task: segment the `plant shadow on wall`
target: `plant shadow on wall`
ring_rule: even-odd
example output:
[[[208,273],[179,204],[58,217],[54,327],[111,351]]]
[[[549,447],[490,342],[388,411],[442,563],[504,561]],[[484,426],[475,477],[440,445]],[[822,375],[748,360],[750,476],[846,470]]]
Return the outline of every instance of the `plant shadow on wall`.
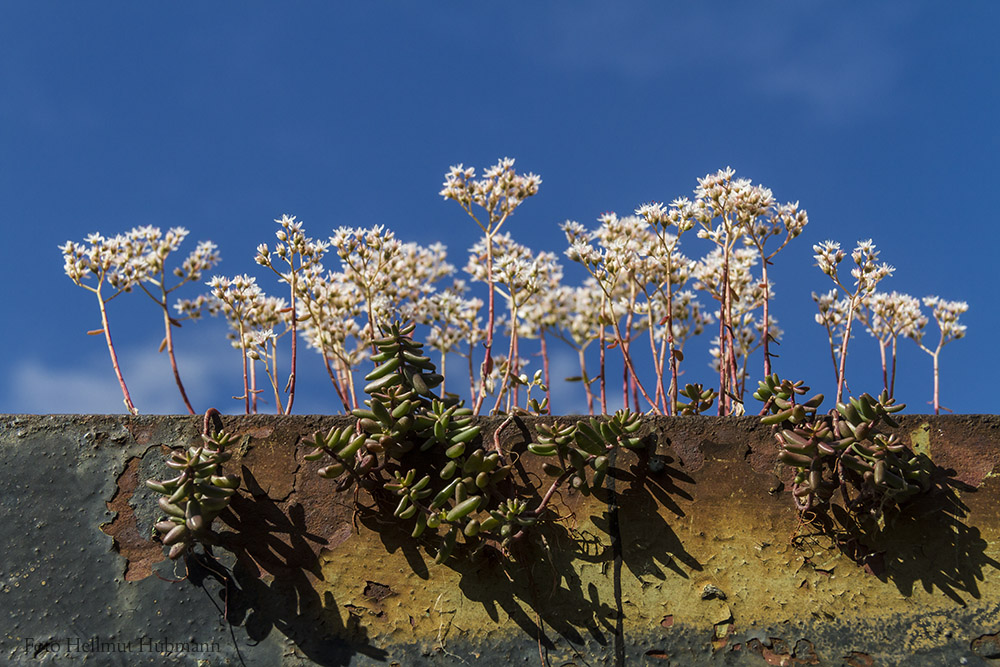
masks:
[[[230,625],[243,627],[250,642],[264,641],[275,629],[294,642],[309,659],[320,665],[348,665],[357,653],[382,661],[387,653],[372,646],[357,616],[350,612],[345,622],[330,590],[322,590],[323,572],[316,552],[329,543],[324,537],[311,533],[307,525],[306,511],[300,503],[280,504],[271,498],[248,467],[241,467],[241,475],[224,475],[221,466],[233,456],[226,448],[233,440],[222,431],[217,411],[210,410],[205,419],[203,445],[172,451],[166,465],[182,473],[169,481],[147,481],[147,486],[161,495],[159,506],[166,514],[155,526],[174,561],[184,557],[186,572],[184,579],[203,589]],[[349,523],[351,508],[342,509],[340,518]],[[247,494],[235,493],[234,483],[241,483]],[[218,531],[213,525],[216,518],[227,527]],[[225,551],[217,557],[213,547],[219,547]],[[233,633],[234,642],[239,652],[239,643]]]
[[[840,402],[824,416],[816,412],[824,397],[820,394],[800,403],[795,399],[809,390],[799,382],[782,381],[774,374],[760,382],[755,397],[765,402],[763,423],[771,425],[779,447],[778,460],[795,471],[790,490],[801,522],[792,542],[802,549],[834,547],[883,581],[891,580],[903,595],[910,596],[917,581],[929,593],[936,587],[958,604],[965,604],[963,594],[979,599],[978,581],[984,581],[983,567],[1000,568],[1000,563],[986,555],[987,544],[978,530],[963,523],[970,511],[958,493],[976,493],[976,488],[955,479],[956,471],[935,465],[925,453],[916,453],[904,444],[896,431],[899,426],[892,415],[903,409],[884,391],[878,399],[866,394]]]
[[[595,605],[606,623],[608,603],[599,590],[606,578],[595,577],[586,594],[572,562],[594,563],[603,576],[606,565],[621,560],[622,549],[615,487],[624,481],[629,499],[653,510],[651,533],[667,537],[666,542],[648,551],[664,553],[664,563],[683,574],[671,558],[699,568],[655,509],[661,501],[680,512],[668,493],[680,491],[674,480],[691,481],[659,459],[659,473],[648,471],[650,439],[642,437],[640,415],[624,409],[606,419],[572,420],[538,415],[533,434],[515,412],[504,416],[491,434],[484,434],[460,399],[438,397],[432,389],[443,380],[418,343],[409,338],[414,326],[392,324],[386,336],[375,340],[377,368],[366,376],[366,407],[354,410],[357,426],[312,434],[303,441],[315,449],[304,458],[327,463],[317,470],[320,477],[336,480],[336,491],[354,490],[372,504],[359,506],[361,521],[378,534],[390,553],[400,549],[418,576],[430,577],[423,553],[434,554],[435,564],[447,564],[461,575],[460,587],[467,598],[481,602],[494,619],[499,606],[543,646],[554,647],[542,628],[543,621],[574,644],[584,640],[578,628],[587,630],[598,642],[608,642],[594,616]],[[602,516],[590,522],[608,534],[610,541],[590,532],[578,512],[597,510]],[[628,564],[637,571],[663,573],[652,561]],[[615,468],[612,461],[625,457],[636,462],[629,472]],[[620,570],[615,569],[611,596],[620,595]],[[618,598],[611,616],[620,631],[621,602]],[[544,388],[544,383],[523,378],[522,384]],[[533,403],[538,412],[545,412],[541,403]],[[524,609],[536,612],[533,620]]]
[[[227,622],[243,629],[251,643],[262,642],[275,630],[292,641],[303,654],[316,664],[330,666],[351,664],[357,653],[382,662],[387,658],[386,652],[371,645],[367,631],[356,614],[348,612],[344,619],[332,592],[322,589],[323,574],[316,552],[328,541],[307,531],[302,505],[293,503],[286,512],[267,495],[245,467],[244,478],[251,497],[237,497],[220,519],[230,528],[219,532],[219,546],[231,553],[232,557],[216,557],[211,549],[191,554],[187,561],[188,580],[205,591],[218,605]]]
[[[661,581],[672,575],[687,578],[690,571],[700,571],[703,567],[687,552],[659,509],[663,506],[679,518],[685,514],[673,497],[691,501],[692,495],[678,485],[695,483],[686,474],[670,466],[672,458],[661,456],[651,458],[645,448],[615,455],[623,464],[609,466],[604,488],[558,489],[547,504],[551,515],[509,543],[466,543],[456,548],[444,564],[460,575],[459,587],[465,599],[481,604],[492,621],[500,622],[500,610],[543,650],[558,650],[557,641],[547,633],[549,628],[573,646],[580,647],[588,636],[603,647],[622,642],[621,562],[638,579],[653,577]],[[360,521],[379,536],[388,552],[402,551],[416,575],[427,579],[432,575],[424,552],[433,551],[434,541],[415,540],[393,515],[394,501],[377,502],[361,510]],[[541,504],[547,476],[535,460],[525,457],[515,462],[512,477],[517,496],[533,507]],[[534,436],[520,419],[514,419],[520,433],[504,441],[505,447],[523,452]],[[628,520],[620,521],[621,506],[627,507]]]
[[[848,511],[842,505],[832,505],[828,513],[818,513],[811,525],[813,532],[803,532],[798,538],[799,545],[807,549],[809,544],[821,545],[814,538],[825,537],[838,549],[883,582],[891,581],[903,596],[911,596],[918,583],[928,594],[936,588],[953,601],[964,606],[968,597],[980,599],[979,583],[985,580],[984,568],[1000,569],[1000,563],[986,554],[988,544],[978,529],[964,523],[970,509],[962,501],[958,493],[975,493],[976,489],[954,479],[954,471],[938,467],[933,472],[931,489],[925,495],[909,503],[897,513],[880,523],[870,516],[859,516]]]

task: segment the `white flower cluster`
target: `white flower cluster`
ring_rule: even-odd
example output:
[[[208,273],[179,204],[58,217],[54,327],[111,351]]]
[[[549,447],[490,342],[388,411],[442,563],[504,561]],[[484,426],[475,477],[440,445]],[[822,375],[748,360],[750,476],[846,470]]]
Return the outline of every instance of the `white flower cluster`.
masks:
[[[828,240],[813,246],[813,249],[815,253],[814,257],[821,271],[835,280],[837,279],[837,267],[846,255],[841,249],[838,242]]]
[[[817,305],[819,311],[815,316],[815,321],[826,328],[831,336],[845,325],[850,301],[849,298],[837,299],[838,290],[834,288],[820,296],[812,292],[812,298]]]
[[[935,296],[928,296],[923,299],[923,305],[932,308],[932,314],[939,328],[941,336],[939,348],[950,341],[965,337],[967,326],[959,324],[959,316],[968,311],[968,304],[963,301],[947,301]],[[922,322],[908,333],[916,342],[921,343],[923,335],[923,325],[928,321],[924,317]]]
[[[306,267],[320,263],[324,254],[330,246],[329,242],[318,241],[305,236],[301,221],[297,221],[295,216],[283,215],[281,219],[274,220],[281,228],[276,232],[277,244],[272,252],[266,243],[258,245],[255,260],[257,264],[272,268],[284,282],[291,284],[292,280],[291,272],[295,271],[298,267]],[[272,264],[275,256],[289,266],[289,272],[281,272]],[[294,263],[296,255],[300,258],[298,266]]]
[[[247,322],[264,303],[264,293],[256,283],[256,278],[246,274],[242,274],[230,278],[219,276],[213,276],[207,284],[211,290],[211,294],[218,304],[222,312],[229,318],[238,322]]]
[[[869,240],[859,241],[851,256],[856,266],[851,270],[851,274],[854,279],[855,290],[851,293],[840,281],[838,273],[838,265],[846,256],[839,243],[828,240],[813,246],[817,266],[846,292],[857,295],[868,295],[874,292],[877,285],[880,281],[894,273],[894,268],[885,263],[878,263],[879,252],[870,238]]]
[[[85,237],[85,245],[69,241],[59,247],[64,257],[64,272],[77,285],[95,292],[105,281],[117,293],[131,290],[133,286],[147,277],[149,268],[142,259],[145,246],[136,229],[127,234],[120,234],[107,238],[96,232]],[[97,279],[97,285],[90,285],[83,282],[91,278]]]
[[[863,302],[865,309],[859,312],[859,318],[868,329],[872,336],[881,341],[888,341],[901,335],[912,336],[926,324],[927,318],[921,313],[919,300],[909,295],[894,291],[890,293],[882,292],[873,292]]]
[[[777,235],[784,231],[789,239],[799,235],[808,221],[805,211],[800,210],[797,202],[778,205],[770,189],[760,185],[755,185],[748,179],[737,179],[732,168],[727,168],[699,179],[694,202],[683,199],[675,200],[674,206],[683,217],[697,222],[701,227],[698,232],[699,238],[708,239],[721,246],[728,245],[747,233],[761,244],[769,237]],[[747,244],[754,243],[749,239],[744,239]],[[712,224],[718,218],[719,225]]]
[[[86,236],[85,245],[68,241],[60,248],[64,257],[64,271],[75,284],[93,291],[98,287],[84,282],[93,277],[99,285],[105,281],[117,293],[129,291],[141,282],[148,282],[157,286],[165,293],[169,293],[184,283],[200,279],[203,272],[215,266],[220,260],[215,244],[209,241],[202,241],[172,273],[182,280],[170,287],[164,284],[165,262],[169,254],[177,250],[189,232],[181,227],[171,228],[165,233],[153,226],[142,226],[109,238],[97,233]]]
[[[478,313],[484,302],[477,298],[465,298],[466,286],[464,281],[456,280],[451,287],[424,296],[414,308],[415,320],[430,327],[426,341],[429,346],[444,354],[455,352],[462,354],[462,346],[471,347],[485,338],[485,334]]]
[[[475,281],[487,283],[486,264],[486,244],[491,241],[494,266],[492,277],[494,282],[507,288],[504,295],[514,307],[522,307],[534,296],[543,290],[557,286],[562,276],[562,269],[553,253],[543,251],[536,255],[527,247],[513,240],[509,233],[496,234],[490,239],[482,238],[470,248],[470,256],[464,271]]]
[[[489,216],[489,221],[486,225],[479,223],[486,233],[494,231],[526,198],[537,194],[541,179],[532,173],[518,175],[514,168],[515,160],[505,157],[494,166],[484,171],[482,179],[475,180],[475,168],[466,168],[462,165],[452,166],[447,174],[440,194],[445,200],[452,199],[456,201],[473,217],[472,206],[476,205],[486,210]]]
[[[448,354],[468,355],[472,375],[475,344],[485,342],[487,358],[478,377],[469,377],[477,414],[485,391],[499,391],[497,407],[506,394],[508,410],[518,402],[517,387],[528,385],[518,339],[539,339],[544,357],[549,332],[577,350],[589,402],[594,398],[583,352],[595,340],[601,341],[601,402],[605,409],[605,351],[617,347],[626,363],[626,394],[640,391],[654,411],[670,413],[676,404],[678,368],[685,342],[719,319],[718,335],[710,351],[720,372],[720,411],[739,410],[749,355],[763,345],[766,373],[770,365],[767,343],[782,335],[767,306],[774,290],[767,273],[770,260],[809,223],[798,202],[779,204],[770,189],[739,177],[728,167],[700,178],[693,196],[639,205],[632,215],[602,214],[593,231],[572,220],[562,223],[568,246],[564,256],[584,266],[589,276],[578,286],[563,284],[563,269],[554,253],[533,251],[499,228],[524,200],[536,194],[542,179],[533,173],[517,174],[513,159],[503,158],[477,178],[475,169],[457,165],[448,170],[440,195],[458,202],[485,234],[470,250],[465,270],[470,280],[488,284],[488,323],[480,322],[484,299],[470,297],[464,280],[438,287],[455,273],[443,244],[404,243],[381,224],[366,228],[339,227],[326,242],[307,237],[302,222],[287,214],[277,220],[276,243],[258,245],[254,259],[289,286],[288,299],[266,296],[252,276],[212,277],[209,293],[175,302],[176,319],[168,315],[167,294],[188,281],[197,281],[220,260],[215,244],[203,241],[171,272],[179,282],[166,285],[167,260],[189,235],[187,229],[145,226],[111,237],[91,233],[84,242],[61,245],[66,275],[101,298],[103,325],[111,346],[103,304],[137,285],[164,308],[167,335],[163,342],[174,363],[170,330],[182,319],[199,319],[203,312],[225,315],[232,329],[229,337],[251,362],[262,361],[280,402],[275,373],[278,340],[291,331],[293,358],[288,393],[294,395],[295,343],[300,337],[321,354],[344,405],[357,405],[352,374],[370,353],[372,340],[393,320],[413,320],[428,327],[426,342],[441,353],[442,372]],[[967,328],[958,321],[968,304],[925,297],[942,334],[936,352],[922,345],[927,319],[916,299],[906,294],[877,292],[879,282],[893,274],[871,240],[863,240],[851,251],[853,290],[843,284],[838,269],[848,254],[835,241],[813,245],[816,264],[838,288],[813,297],[819,310],[814,319],[828,330],[840,398],[852,321],[858,318],[879,342],[885,371],[887,346],[901,336],[911,337],[936,359],[943,343],[963,337]],[[651,354],[657,385],[655,399],[645,392],[630,355]],[[715,246],[697,261],[681,253],[680,236],[692,229]],[[493,332],[505,331],[510,343],[506,356],[493,353]],[[711,313],[697,300],[697,290],[708,294],[719,306]],[[340,261],[335,270],[324,267],[324,259],[331,249]],[[251,363],[246,399],[257,393]],[[495,312],[495,296],[506,299],[506,313]],[[537,373],[534,383],[548,391],[547,358],[544,384]],[[839,361],[833,338],[841,338]],[[663,377],[669,364],[670,387]]]

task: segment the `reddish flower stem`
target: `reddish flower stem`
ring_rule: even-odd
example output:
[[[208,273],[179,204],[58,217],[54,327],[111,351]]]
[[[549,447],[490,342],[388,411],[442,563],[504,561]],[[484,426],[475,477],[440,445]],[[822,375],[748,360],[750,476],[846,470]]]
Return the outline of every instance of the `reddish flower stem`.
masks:
[[[95,291],[99,302],[102,325],[114,370],[122,390],[125,404],[130,414],[135,415],[139,413],[132,401],[120,368],[114,347],[111,334],[104,301],[100,292],[100,286]]]
[[[179,374],[178,366],[175,358],[173,341],[172,336],[172,327],[171,320],[165,302],[161,304],[164,311],[164,320],[166,348],[175,380],[185,405],[190,414],[196,414],[189,400]]]
[[[547,352],[547,348],[544,327],[539,330],[540,336],[540,343],[543,366],[543,375],[545,386],[545,393],[548,411],[551,415],[551,398],[550,389],[549,360]]]

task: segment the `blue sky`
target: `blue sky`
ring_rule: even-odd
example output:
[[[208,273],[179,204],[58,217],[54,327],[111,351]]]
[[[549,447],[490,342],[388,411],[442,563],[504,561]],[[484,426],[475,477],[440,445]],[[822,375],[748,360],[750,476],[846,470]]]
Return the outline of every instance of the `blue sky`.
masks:
[[[121,397],[101,338],[83,335],[100,324],[95,300],[64,277],[58,245],[96,231],[111,235],[139,225],[184,226],[192,232],[181,254],[205,238],[221,246],[220,274],[256,273],[267,289],[276,288],[252,261],[257,243],[273,240],[275,218],[295,214],[313,237],[324,238],[338,226],[388,225],[405,241],[446,242],[452,263],[462,266],[479,230],[456,205],[437,195],[450,164],[489,166],[505,155],[544,179],[539,194],[521,207],[505,229],[536,250],[564,251],[560,222],[571,218],[591,227],[605,210],[626,214],[642,203],[690,195],[697,178],[726,166],[808,210],[811,225],[776,259],[774,312],[786,334],[775,369],[832,395],[829,352],[809,294],[831,286],[813,263],[811,245],[832,238],[851,248],[858,239],[872,238],[896,272],[883,288],[969,302],[967,337],[946,347],[942,355],[942,403],[960,413],[992,413],[996,330],[996,179],[1000,6],[995,3],[646,2],[456,3],[32,3],[5,3],[0,12],[0,189],[6,250],[0,272],[6,315],[0,338],[7,368],[0,383],[0,412],[122,412]],[[138,294],[113,300],[109,312],[125,375],[142,412],[181,413],[166,358],[156,352],[162,333],[154,304]],[[238,411],[239,355],[225,342],[223,322],[207,321],[177,331],[178,360],[196,406]],[[926,412],[931,390],[931,359],[906,340],[901,350],[898,397],[914,412]],[[319,363],[306,353],[296,412],[332,412],[337,406]],[[861,332],[852,343],[847,377],[856,391],[880,389],[877,346]],[[688,352],[685,379],[711,382],[705,339]],[[560,389],[562,412],[580,408],[579,386]],[[697,258],[709,250],[703,242],[685,239],[685,252]],[[567,350],[555,365],[572,375]]]

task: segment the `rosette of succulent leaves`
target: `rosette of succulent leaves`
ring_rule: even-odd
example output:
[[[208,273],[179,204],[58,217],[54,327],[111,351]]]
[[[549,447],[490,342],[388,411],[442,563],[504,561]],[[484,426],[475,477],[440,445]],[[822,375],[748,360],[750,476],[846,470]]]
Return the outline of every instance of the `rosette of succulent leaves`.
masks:
[[[203,443],[174,451],[166,461],[166,465],[178,472],[177,476],[163,481],[147,480],[145,485],[161,495],[158,504],[164,515],[154,526],[163,544],[169,548],[168,557],[175,560],[191,552],[195,544],[211,545],[217,542],[218,536],[212,529],[213,522],[228,505],[241,483],[239,475],[223,473],[222,466],[232,455],[224,450],[231,438],[223,432],[212,436],[202,436]]]
[[[896,404],[885,390],[877,399],[867,394],[839,403],[825,415],[817,412],[824,398],[821,393],[801,402],[797,399],[809,390],[801,382],[781,381],[775,373],[760,382],[754,397],[764,402],[766,415],[760,421],[771,426],[780,448],[777,460],[795,470],[791,491],[795,506],[800,512],[826,510],[835,492],[840,491],[843,507],[858,518],[870,517],[881,524],[887,511],[896,511],[912,498],[929,488],[931,464],[925,454],[916,455],[904,445],[897,434],[884,432],[881,427],[899,427],[892,415],[905,408],[904,404]]]
[[[357,425],[311,434],[303,443],[313,448],[305,459],[324,462],[317,474],[337,482],[338,492],[355,486],[368,492],[381,505],[410,527],[412,535],[436,553],[435,562],[446,562],[461,541],[474,551],[490,544],[506,553],[543,515],[555,489],[567,482],[584,494],[601,485],[608,466],[607,454],[616,446],[639,447],[642,441],[634,435],[640,425],[637,414],[623,412],[602,423],[540,427],[538,441],[527,447],[533,454],[556,458],[544,470],[556,478],[540,502],[531,508],[533,492],[521,491],[510,476],[514,454],[503,450],[495,433],[493,446],[487,446],[471,409],[455,396],[440,397],[434,391],[443,381],[430,358],[423,354],[423,345],[412,340],[413,323],[403,326],[393,323],[383,336],[373,340],[375,369],[365,377],[366,406],[353,411]]]

